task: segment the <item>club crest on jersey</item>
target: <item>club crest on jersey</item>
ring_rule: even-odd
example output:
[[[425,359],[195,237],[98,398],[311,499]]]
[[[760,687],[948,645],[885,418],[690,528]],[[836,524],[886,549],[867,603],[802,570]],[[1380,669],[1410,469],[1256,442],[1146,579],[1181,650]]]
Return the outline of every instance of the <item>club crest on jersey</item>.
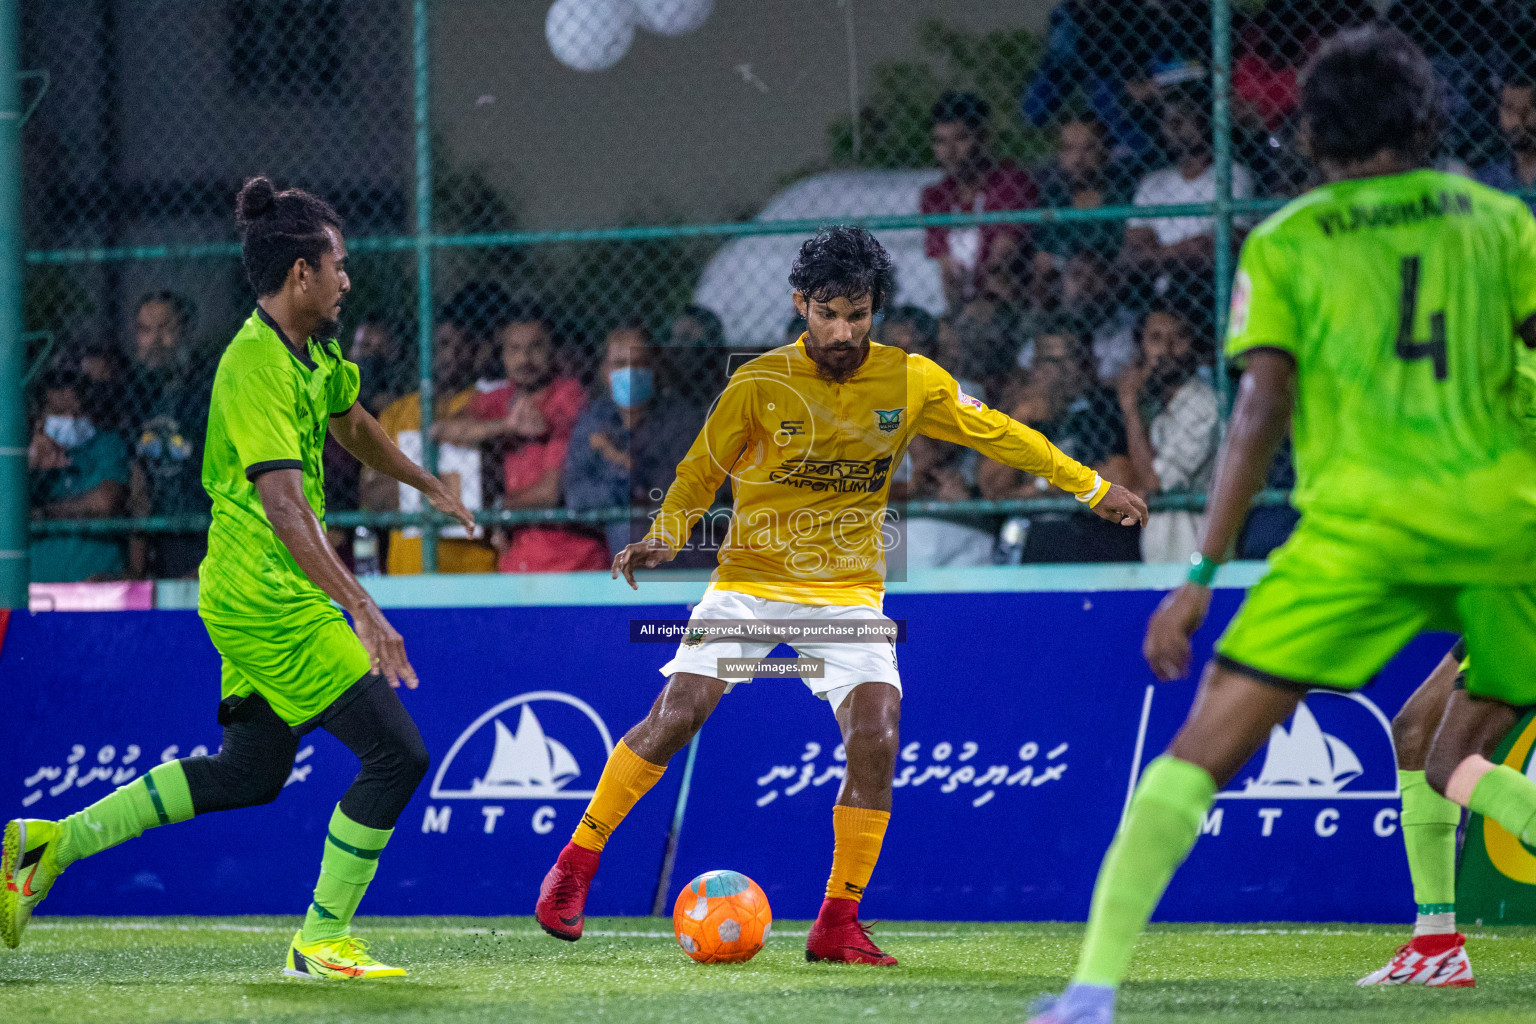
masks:
[[[904,409],[899,408],[890,410],[874,410],[877,420],[877,424],[881,433],[890,433],[899,429]]]

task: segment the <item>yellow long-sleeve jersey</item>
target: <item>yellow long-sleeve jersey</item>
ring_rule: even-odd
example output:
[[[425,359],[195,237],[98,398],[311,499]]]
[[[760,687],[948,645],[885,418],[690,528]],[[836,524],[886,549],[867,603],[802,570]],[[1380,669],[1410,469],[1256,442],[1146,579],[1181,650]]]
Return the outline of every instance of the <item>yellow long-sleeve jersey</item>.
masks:
[[[722,482],[729,476],[735,504],[711,586],[774,600],[811,604],[881,606],[888,546],[900,535],[886,514],[891,478],[914,434],[965,445],[992,459],[1043,478],[1094,506],[1110,488],[1097,473],[1065,455],[1040,433],[962,393],[955,378],[930,359],[872,342],[867,359],[853,376],[838,384],[825,379],[805,350],[802,339],[764,354],[736,369],[676,473],[649,535],[678,549],[709,506]]]

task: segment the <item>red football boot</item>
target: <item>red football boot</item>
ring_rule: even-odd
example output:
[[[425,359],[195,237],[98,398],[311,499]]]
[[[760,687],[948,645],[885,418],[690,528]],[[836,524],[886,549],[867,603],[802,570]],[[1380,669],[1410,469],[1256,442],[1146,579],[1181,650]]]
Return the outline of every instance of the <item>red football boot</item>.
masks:
[[[1358,980],[1356,984],[1365,987],[1381,985],[1424,985],[1428,987],[1475,987],[1475,979],[1465,949],[1465,935],[1456,933],[1418,936],[1399,948],[1387,965]]]
[[[600,854],[568,842],[542,882],[535,910],[535,919],[547,933],[561,940],[575,941],[581,937],[584,923],[584,909],[591,881],[599,865]]]
[[[826,898],[807,938],[806,959],[811,962],[852,963],[891,966],[897,965],[897,959],[884,953],[871,940],[869,927],[857,920],[858,901],[852,900]]]

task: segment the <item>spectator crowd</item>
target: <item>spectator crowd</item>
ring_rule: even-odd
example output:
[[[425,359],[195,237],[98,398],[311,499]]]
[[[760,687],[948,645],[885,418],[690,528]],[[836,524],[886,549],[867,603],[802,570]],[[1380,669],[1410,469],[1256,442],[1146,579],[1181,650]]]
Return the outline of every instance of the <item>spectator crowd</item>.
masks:
[[[1217,245],[1214,218],[1196,214],[927,228],[923,247],[942,281],[943,314],[904,304],[883,311],[874,340],[936,359],[974,396],[1043,432],[1067,454],[1147,496],[1204,493],[1215,464],[1221,424],[1212,281]],[[731,365],[718,317],[689,305],[663,323],[623,320],[596,338],[569,338],[561,315],[493,280],[470,280],[440,307],[434,324],[432,438],[439,468],[472,510],[550,510],[547,522],[439,531],[441,572],[551,572],[604,569],[620,547],[641,536]],[[920,194],[923,214],[1208,204],[1216,199],[1208,0],[1064,0],[1051,13],[1043,54],[1014,111],[997,111],[974,92],[944,92],[931,106],[932,159],[943,177]],[[195,303],[168,290],[144,294],[118,337],[66,351],[53,359],[28,388],[33,431],[27,462],[35,520],[206,516],[210,505],[199,478],[215,350],[196,338],[233,335],[236,325],[198,325]],[[1171,508],[1139,530],[1119,529],[1077,509],[1005,516],[944,505],[1050,496],[1047,483],[945,443],[917,437],[893,479],[892,494],[908,567],[1032,562],[1183,561],[1196,549],[1201,513]],[[1384,14],[1428,52],[1441,78],[1447,130],[1437,164],[1503,190],[1536,190],[1536,35],[1526,4],[1501,0],[1398,0]],[[1325,34],[1381,15],[1367,0],[1268,0],[1233,27],[1231,188],[1235,199],[1290,196],[1313,184],[1297,143],[1298,70]],[[41,537],[31,547],[34,581],[194,577],[205,546],[199,529],[120,535],[84,533]],[[414,357],[398,321],[382,312],[365,315],[347,341],[363,381],[361,401],[408,456],[421,462],[426,439]],[[420,512],[419,494],[358,466],[334,444],[326,460],[328,506],[382,512]],[[993,131],[1008,116],[1049,132],[1053,150],[1029,168],[995,154]],[[1283,540],[1295,518],[1288,508],[1262,508],[1250,518],[1238,555],[1259,558]],[[383,572],[421,572],[421,531],[404,527],[384,536]],[[676,565],[713,566],[713,525],[706,520]],[[603,522],[578,523],[554,513],[630,509]],[[1287,486],[1289,458],[1281,453],[1270,485]],[[333,541],[350,558],[352,534],[334,530]],[[783,339],[792,343],[805,325],[791,320]],[[1236,219],[1234,246],[1252,221]]]

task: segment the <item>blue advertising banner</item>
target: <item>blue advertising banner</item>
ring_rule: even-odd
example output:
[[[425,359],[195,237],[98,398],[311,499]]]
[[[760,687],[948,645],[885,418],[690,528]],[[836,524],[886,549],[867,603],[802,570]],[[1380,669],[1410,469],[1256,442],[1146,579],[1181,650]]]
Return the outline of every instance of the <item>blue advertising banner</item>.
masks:
[[[893,819],[865,905],[868,916],[911,919],[1083,919],[1099,861],[1119,821],[1136,775],[1169,741],[1193,698],[1194,681],[1155,686],[1140,656],[1141,627],[1160,595],[1151,591],[891,595],[885,612],[908,623],[898,655],[905,691]],[[423,685],[403,695],[435,759],[430,774],[400,820],[364,910],[384,914],[528,914],[543,874],[569,836],[614,744],[655,699],[669,647],[630,642],[630,620],[686,616],[681,604],[391,610]],[[1389,718],[1449,645],[1446,637],[1421,637],[1362,696],[1317,693],[1219,797],[1190,861],[1175,879],[1160,913],[1166,920],[1407,920],[1413,910],[1401,844]],[[218,657],[192,611],[14,615],[0,658],[9,710],[0,760],[3,816],[63,817],[164,759],[217,750]],[[759,881],[780,917],[811,917],[819,904],[832,853],[831,810],[844,769],[834,716],[796,680],[760,680],[734,688],[703,731],[669,898],[697,872],[729,866]],[[166,826],[70,869],[46,904],[46,912],[73,914],[297,913],[307,903],[331,809],[357,769],[353,757],[320,730],[305,737],[284,794],[273,804]],[[679,762],[632,813],[610,843],[588,909],[595,914],[648,914],[682,775]],[[1224,589],[1196,643],[1201,660],[1242,594]]]

